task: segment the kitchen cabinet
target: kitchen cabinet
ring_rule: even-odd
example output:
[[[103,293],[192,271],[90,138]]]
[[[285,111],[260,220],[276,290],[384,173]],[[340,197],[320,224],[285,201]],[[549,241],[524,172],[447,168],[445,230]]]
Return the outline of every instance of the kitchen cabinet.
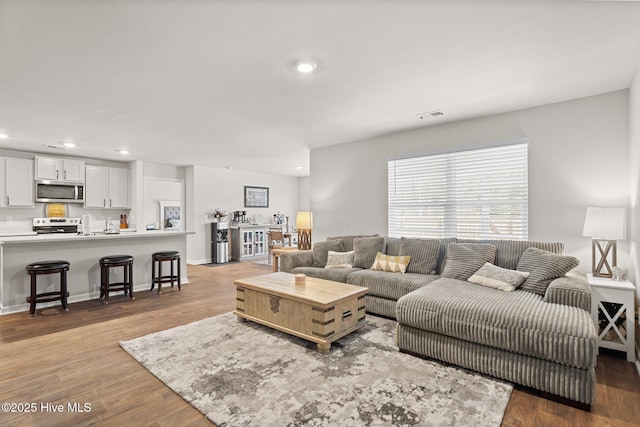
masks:
[[[0,207],[34,207],[34,201],[33,164],[33,160],[29,159],[9,158],[0,158]]]
[[[232,259],[238,260],[255,257],[266,256],[268,246],[267,237],[268,229],[263,226],[241,226],[231,229],[231,241]]]
[[[129,186],[128,169],[96,166],[86,166],[85,171],[85,208],[129,208]]]
[[[85,172],[84,173],[85,162],[81,160],[35,156],[36,167],[36,179],[41,180],[60,180],[78,182],[84,182]]]

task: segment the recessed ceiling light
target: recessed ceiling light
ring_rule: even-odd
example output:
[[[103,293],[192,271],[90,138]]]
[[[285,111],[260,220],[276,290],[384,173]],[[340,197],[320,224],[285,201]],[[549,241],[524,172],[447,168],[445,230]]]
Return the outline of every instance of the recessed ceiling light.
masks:
[[[314,72],[318,67],[318,65],[316,61],[312,60],[297,60],[293,62],[293,66],[296,71],[303,74],[306,74]]]
[[[126,155],[130,153],[130,151],[126,149],[122,149],[118,150],[119,153],[123,155]]]
[[[65,142],[64,141],[63,146],[67,148],[72,148],[76,147],[76,144],[72,142]]]
[[[9,135],[5,133],[0,133],[0,139],[8,139],[9,137]]]
[[[295,168],[297,170],[302,170],[302,166],[298,165],[296,165]]]

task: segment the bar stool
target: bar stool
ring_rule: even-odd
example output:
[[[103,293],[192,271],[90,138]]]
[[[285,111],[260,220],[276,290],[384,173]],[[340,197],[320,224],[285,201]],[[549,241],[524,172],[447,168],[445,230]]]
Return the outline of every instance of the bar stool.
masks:
[[[129,255],[111,255],[100,258],[99,262],[101,271],[100,298],[104,304],[109,304],[109,292],[124,291],[125,295],[129,294],[131,300],[135,299],[133,295],[133,265],[134,257]],[[109,279],[111,267],[123,267],[123,282],[118,282],[110,283]]]
[[[30,264],[26,266],[26,270],[30,277],[30,295],[26,300],[30,305],[29,316],[35,316],[35,308],[37,303],[56,301],[61,301],[62,309],[68,311],[67,297],[69,296],[67,289],[67,272],[71,264],[67,261],[59,260],[51,260],[49,261],[41,261]],[[56,292],[47,292],[38,294],[36,287],[37,275],[47,275],[49,274],[60,274],[60,289]]]
[[[156,252],[152,254],[152,281],[151,290],[153,290],[157,282],[158,286],[158,294],[161,294],[161,289],[162,283],[171,283],[172,288],[174,285],[174,281],[177,281],[178,289],[181,290],[181,283],[180,278],[181,274],[180,259],[180,253],[177,251],[163,251],[161,252]],[[162,263],[165,261],[169,261],[170,265],[170,275],[162,275]],[[177,276],[174,271],[174,261],[177,261]],[[158,267],[158,273],[156,277],[156,262]]]

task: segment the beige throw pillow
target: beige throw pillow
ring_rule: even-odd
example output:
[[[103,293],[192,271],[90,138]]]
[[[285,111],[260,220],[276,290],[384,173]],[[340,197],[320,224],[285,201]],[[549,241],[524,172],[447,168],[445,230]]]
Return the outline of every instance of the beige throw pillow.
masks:
[[[487,262],[468,279],[469,282],[505,291],[512,291],[522,284],[530,274],[529,272],[524,272],[502,268]]]
[[[343,252],[329,251],[328,250],[327,261],[325,269],[346,268],[352,268],[354,259],[354,251]]]

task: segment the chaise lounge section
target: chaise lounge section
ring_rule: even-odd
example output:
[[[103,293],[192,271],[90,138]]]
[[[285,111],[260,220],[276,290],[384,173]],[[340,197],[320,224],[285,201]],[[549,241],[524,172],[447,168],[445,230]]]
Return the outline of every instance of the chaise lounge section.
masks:
[[[597,356],[596,331],[590,316],[591,290],[584,276],[574,270],[578,263],[577,259],[563,255],[563,243],[498,240],[476,241],[453,239],[428,239],[386,238],[378,236],[340,236],[318,243],[314,250],[287,254],[281,258],[283,270],[364,286],[369,289],[366,302],[368,312],[398,320],[397,338],[400,351],[453,364],[569,399],[587,406],[595,400],[595,367]],[[378,253],[393,257],[410,256],[404,273],[373,269]],[[330,268],[321,265],[329,256],[329,251],[341,253],[353,251],[352,267]],[[516,285],[500,282],[518,276],[520,283]]]

